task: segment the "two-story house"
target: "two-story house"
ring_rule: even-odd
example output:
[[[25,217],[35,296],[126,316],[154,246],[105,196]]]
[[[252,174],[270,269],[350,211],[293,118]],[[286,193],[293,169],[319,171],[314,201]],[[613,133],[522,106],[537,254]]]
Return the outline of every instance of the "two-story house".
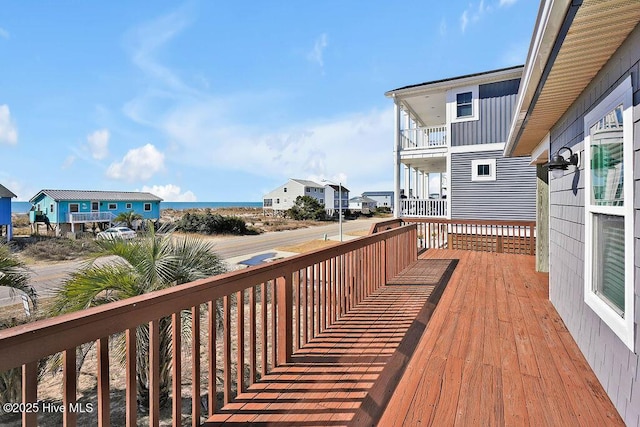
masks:
[[[266,214],[281,215],[286,211],[294,206],[297,197],[302,196],[309,196],[314,198],[324,207],[328,215],[333,215],[336,210],[341,206],[344,211],[348,208],[349,200],[349,190],[345,187],[339,184],[323,184],[308,180],[298,179],[292,179],[263,196],[263,209]]]
[[[5,236],[7,241],[11,241],[13,232],[12,229],[11,202],[11,199],[17,197],[15,194],[2,185],[0,183],[0,240],[2,240]]]
[[[30,199],[33,207],[30,213],[30,221],[32,225],[43,223],[60,235],[68,232],[85,231],[85,227],[89,224],[104,227],[112,223],[115,217],[124,212],[133,211],[141,215],[143,219],[156,220],[160,219],[160,203],[162,199],[150,193],[142,192],[98,191],[68,190],[57,190],[43,189]]]
[[[349,208],[349,190],[341,184],[336,185],[334,184],[326,184],[325,187],[325,209],[328,215],[332,216],[340,207],[344,211]]]
[[[394,191],[367,191],[362,193],[362,197],[367,197],[376,201],[376,207],[388,208],[393,212]]]
[[[502,154],[507,140],[523,68],[519,66],[401,87],[384,94],[395,102],[394,191],[394,216],[435,217],[454,219],[486,219],[535,220],[536,172],[529,167],[530,157],[503,158]],[[437,188],[430,187],[430,181],[437,182]]]
[[[315,198],[323,207],[325,204],[325,186],[310,180],[292,179],[263,196],[263,209],[266,214],[281,215],[286,211],[294,206],[297,197],[302,196],[309,196]]]

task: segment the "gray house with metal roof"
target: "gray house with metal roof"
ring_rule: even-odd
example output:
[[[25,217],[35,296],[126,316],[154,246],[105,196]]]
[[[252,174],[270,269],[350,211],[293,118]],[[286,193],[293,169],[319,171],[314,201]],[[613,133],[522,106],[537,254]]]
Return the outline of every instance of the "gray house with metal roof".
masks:
[[[309,196],[315,198],[325,209],[330,216],[334,209],[338,208],[340,204],[339,199],[342,198],[341,204],[343,209],[348,208],[349,190],[343,186],[331,184],[321,184],[313,181],[300,179],[290,179],[285,183],[263,196],[263,208],[266,213],[271,213],[275,215],[281,214],[294,206],[297,197],[302,196]]]
[[[121,213],[131,211],[139,214],[145,219],[157,221],[160,217],[160,203],[162,199],[148,192],[91,191],[77,190],[57,190],[45,189],[40,191],[29,200],[33,205],[30,215],[30,222],[34,225],[45,223],[49,229],[53,229],[58,235],[69,232],[85,231],[86,227],[104,228],[112,223],[114,218]]]

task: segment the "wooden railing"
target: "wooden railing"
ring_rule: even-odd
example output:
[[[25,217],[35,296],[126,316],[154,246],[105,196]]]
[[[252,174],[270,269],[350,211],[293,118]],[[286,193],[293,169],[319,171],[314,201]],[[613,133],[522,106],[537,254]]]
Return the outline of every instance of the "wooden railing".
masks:
[[[447,217],[447,199],[402,199],[400,202],[401,216],[406,217]]]
[[[418,228],[418,245],[420,249],[439,248],[456,249],[493,252],[535,255],[535,221],[470,220],[458,220],[419,218],[402,218],[403,224],[416,224]]]
[[[158,426],[160,422],[160,385],[165,372],[160,360],[161,342],[164,350],[168,344],[162,331],[170,331],[172,425],[183,425],[181,396],[183,377],[191,379],[191,425],[200,425],[205,411],[209,416],[276,366],[289,362],[293,353],[334,323],[366,297],[417,258],[416,225],[410,225],[370,235],[321,250],[104,305],[0,331],[0,373],[20,366],[22,370],[22,402],[29,405],[38,402],[38,380],[39,362],[62,352],[61,395],[64,406],[63,423],[68,426],[93,424],[134,426],[138,424],[137,377],[139,373],[137,343],[148,347],[148,375],[149,402],[147,407],[150,425]],[[77,405],[77,349],[85,343],[95,343],[97,385],[93,419],[78,419],[79,414],[69,409]],[[122,387],[125,393],[124,404],[127,413],[112,417],[111,394]],[[34,426],[45,414],[34,411],[22,411],[23,426]],[[110,370],[118,371],[122,355],[125,360],[123,384],[110,384]],[[181,331],[186,328],[192,330],[190,343],[181,344]],[[126,342],[124,355],[114,354],[114,344]],[[190,368],[183,363],[182,353],[187,352]]]
[[[423,148],[432,148],[447,147],[447,129],[446,125],[439,125],[441,126],[421,127],[401,130],[402,144],[402,149]]]

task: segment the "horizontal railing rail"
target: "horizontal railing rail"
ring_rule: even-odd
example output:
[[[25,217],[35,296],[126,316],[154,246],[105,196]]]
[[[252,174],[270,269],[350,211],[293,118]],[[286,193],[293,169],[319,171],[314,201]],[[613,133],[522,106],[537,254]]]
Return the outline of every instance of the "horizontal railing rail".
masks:
[[[448,208],[447,199],[400,199],[401,209],[401,215],[404,217],[446,217]]]
[[[535,255],[536,221],[471,220],[412,218],[402,218],[403,224],[416,224],[419,249],[439,248],[456,249],[493,252]]]
[[[330,326],[417,258],[417,225],[408,225],[363,237],[328,248],[150,293],[140,296],[0,331],[0,372],[22,367],[22,404],[38,402],[38,364],[47,357],[62,353],[61,394],[64,407],[69,408],[77,404],[77,349],[87,343],[95,343],[97,390],[96,402],[97,412],[91,424],[110,425],[112,412],[110,397],[114,384],[110,384],[110,369],[120,361],[113,348],[115,342],[126,342],[124,383],[126,416],[113,424],[138,425],[137,377],[139,370],[137,349],[142,340],[148,351],[148,370],[143,371],[148,381],[148,413],[150,425],[157,426],[160,422],[161,388],[165,373],[160,357],[161,348],[171,345],[171,379],[170,389],[173,425],[181,425],[183,421],[181,397],[183,375],[191,378],[191,424],[199,425],[204,411],[211,415],[276,366],[289,362],[293,353]],[[21,418],[24,426],[38,425],[38,413],[25,411]],[[67,409],[63,414],[64,425],[74,426],[79,423],[76,413]],[[189,347],[181,342],[181,333],[186,325],[192,329]],[[181,356],[186,350],[191,366],[188,373]],[[171,344],[163,340],[162,331],[171,330]]]
[[[403,149],[421,148],[428,148],[447,147],[447,129],[446,125],[439,125],[441,126],[421,127],[401,130],[402,146]]]
[[[67,213],[67,222],[72,223],[77,223],[97,221],[111,221],[116,216],[111,212],[84,212],[80,213]]]

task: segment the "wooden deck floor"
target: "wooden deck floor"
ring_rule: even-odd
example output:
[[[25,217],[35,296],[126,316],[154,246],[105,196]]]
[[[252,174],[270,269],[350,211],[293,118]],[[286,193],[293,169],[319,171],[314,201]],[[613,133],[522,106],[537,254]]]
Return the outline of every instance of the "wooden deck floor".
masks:
[[[422,258],[460,259],[436,308],[428,300],[434,286],[403,285],[387,286],[361,304],[338,324],[295,355],[292,364],[278,368],[209,420],[208,425],[284,424],[310,426],[355,425],[572,425],[624,425],[548,299],[547,275],[534,273],[534,258],[527,256],[460,251],[430,250]]]

